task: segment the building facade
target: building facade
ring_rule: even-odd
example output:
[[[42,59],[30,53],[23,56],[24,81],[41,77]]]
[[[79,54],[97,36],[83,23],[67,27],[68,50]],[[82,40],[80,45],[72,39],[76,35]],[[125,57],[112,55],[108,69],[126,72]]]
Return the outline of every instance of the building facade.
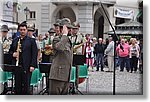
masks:
[[[8,35],[10,38],[15,31],[16,33],[17,25],[15,22],[14,24],[14,15],[13,14],[14,10],[13,5],[13,1],[11,0],[1,0],[0,7],[0,27],[5,24],[6,26],[7,24],[10,30],[8,33]]]
[[[0,20],[3,21],[13,21],[13,1],[11,0],[2,0],[0,4]]]
[[[132,20],[136,20],[136,16],[139,12],[138,7],[139,0],[131,0],[130,2],[127,0],[41,0],[43,1],[31,2],[23,2],[21,6],[22,10],[19,11],[17,16],[18,20],[17,22],[21,22],[25,20],[26,20],[26,15],[24,12],[24,8],[28,7],[30,11],[30,12],[27,16],[27,22],[31,22],[35,23],[37,29],[39,34],[45,34],[49,29],[49,28],[53,27],[54,22],[59,18],[60,19],[66,17],[68,17],[71,21],[72,22],[77,21],[80,23],[81,29],[80,27],[80,32],[84,34],[91,34],[96,37],[100,37],[105,38],[109,35],[104,34],[104,33],[112,30],[109,23],[108,22],[104,12],[100,4],[103,3],[103,5],[105,9],[105,11],[113,26],[117,24],[122,24],[120,23],[128,22]]]

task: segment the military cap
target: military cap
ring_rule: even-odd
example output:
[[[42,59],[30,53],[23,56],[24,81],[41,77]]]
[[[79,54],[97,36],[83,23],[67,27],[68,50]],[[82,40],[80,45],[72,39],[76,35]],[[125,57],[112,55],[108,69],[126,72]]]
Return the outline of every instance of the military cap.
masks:
[[[65,25],[70,28],[74,27],[71,25],[71,22],[69,18],[63,18],[61,21],[60,26],[64,26]]]
[[[54,28],[51,28],[47,31],[50,33],[55,33]]]
[[[73,28],[79,28],[80,26],[81,25],[77,22],[73,22],[73,24],[72,22]]]
[[[1,31],[4,32],[8,32],[9,30],[8,26],[6,25],[2,25],[1,27]]]
[[[27,30],[30,31],[34,31],[35,29],[35,24],[33,23],[27,25]]]
[[[52,25],[56,26],[60,26],[61,20],[62,19],[57,19],[55,23]]]

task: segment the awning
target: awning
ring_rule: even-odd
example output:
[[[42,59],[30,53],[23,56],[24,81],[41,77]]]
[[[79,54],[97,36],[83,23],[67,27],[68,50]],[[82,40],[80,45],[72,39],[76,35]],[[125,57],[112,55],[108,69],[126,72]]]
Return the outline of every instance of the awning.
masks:
[[[141,30],[116,30],[115,32],[117,35],[142,35],[143,33],[143,31]],[[110,35],[115,33],[113,32],[114,31],[109,31],[104,34],[110,34]]]
[[[129,22],[117,25],[115,26],[118,27],[139,27],[142,26],[140,27],[144,26],[139,22],[135,21],[131,21]]]

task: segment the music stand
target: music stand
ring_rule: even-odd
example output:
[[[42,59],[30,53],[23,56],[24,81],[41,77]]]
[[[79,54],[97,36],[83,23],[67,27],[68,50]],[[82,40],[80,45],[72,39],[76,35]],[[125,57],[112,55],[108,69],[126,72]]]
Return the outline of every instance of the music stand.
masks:
[[[78,55],[74,54],[73,57],[73,66],[76,65],[84,65],[85,62],[86,64],[86,59],[84,55]]]
[[[78,89],[79,77],[79,66],[77,65],[84,65],[84,64],[86,61],[86,59],[84,55],[78,55],[74,54],[73,57],[73,64],[72,62],[73,66],[77,67],[76,68],[76,79],[75,88],[79,93],[83,95],[83,93]]]
[[[51,65],[53,63],[39,63],[39,68],[41,73],[45,73],[46,81],[46,87],[44,89],[39,92],[40,95],[42,93],[43,94],[47,92],[48,92],[49,86],[49,79],[48,79]]]
[[[3,71],[12,72],[16,72],[14,71],[21,67],[18,66],[6,64],[2,64],[4,65],[2,67]]]
[[[11,65],[12,63],[12,54],[7,53],[5,54],[4,54],[3,58],[4,56],[4,64],[6,64]]]
[[[52,62],[53,58],[53,55],[46,55],[43,51],[42,56],[42,63],[48,63]]]

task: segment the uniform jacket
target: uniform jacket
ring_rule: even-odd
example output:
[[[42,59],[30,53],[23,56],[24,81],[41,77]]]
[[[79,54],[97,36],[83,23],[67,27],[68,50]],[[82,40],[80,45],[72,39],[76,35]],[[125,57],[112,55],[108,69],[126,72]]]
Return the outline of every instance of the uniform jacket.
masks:
[[[3,50],[4,54],[8,53],[10,48],[11,42],[12,44],[11,39],[10,41],[7,37],[3,37],[0,39],[0,43],[1,42],[3,46]]]
[[[69,82],[70,78],[70,74],[72,66],[73,54],[72,49],[72,45],[70,40],[68,36],[64,35],[63,34],[60,38],[59,36],[54,37],[52,45],[54,50],[54,58],[52,62],[50,73],[49,78],[51,79],[63,81]]]

